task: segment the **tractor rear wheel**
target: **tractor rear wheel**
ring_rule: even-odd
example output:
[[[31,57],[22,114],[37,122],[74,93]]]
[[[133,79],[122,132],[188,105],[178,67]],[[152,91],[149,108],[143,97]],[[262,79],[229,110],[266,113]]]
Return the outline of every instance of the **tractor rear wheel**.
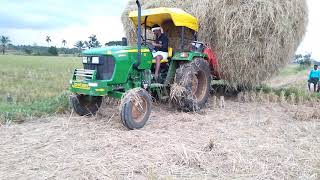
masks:
[[[121,119],[123,123],[124,126],[131,130],[137,129],[141,129],[145,125],[149,118],[151,113],[152,103],[152,99],[148,92],[141,88],[137,88],[139,89],[133,89],[127,92],[125,96],[123,97],[122,102],[120,107],[121,111]]]
[[[73,108],[76,113],[81,116],[94,116],[100,107],[102,102],[102,97],[96,97],[84,95],[75,94],[70,96],[70,100]]]
[[[201,58],[195,58],[192,62],[184,64],[179,67],[176,72],[175,83],[180,87],[182,87],[183,91],[180,97],[175,97],[175,104],[181,109],[187,111],[196,111],[204,107],[209,97],[211,80],[210,70],[209,65],[207,61]]]

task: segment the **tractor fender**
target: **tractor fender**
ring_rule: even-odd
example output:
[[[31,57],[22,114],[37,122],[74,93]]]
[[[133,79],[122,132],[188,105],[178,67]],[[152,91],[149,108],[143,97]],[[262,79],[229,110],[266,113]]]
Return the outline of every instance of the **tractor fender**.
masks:
[[[212,74],[216,79],[220,79],[219,67],[219,63],[216,55],[212,49],[213,48],[211,48],[207,46],[204,50],[204,54],[206,54],[208,58],[207,57],[208,62],[210,65],[210,67]]]
[[[199,58],[208,59],[208,58],[207,54],[202,53],[198,52],[179,52],[175,53],[173,57],[172,56],[171,60],[176,61],[191,61],[198,57]],[[183,56],[186,54],[187,54],[187,56]]]

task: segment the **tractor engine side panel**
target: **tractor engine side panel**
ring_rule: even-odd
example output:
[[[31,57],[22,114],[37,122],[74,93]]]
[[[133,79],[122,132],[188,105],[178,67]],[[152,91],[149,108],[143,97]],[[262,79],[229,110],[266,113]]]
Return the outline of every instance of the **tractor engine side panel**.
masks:
[[[115,69],[114,74],[112,80],[107,84],[123,84],[128,82],[129,75],[130,75],[133,70],[133,66],[137,61],[137,52],[123,52],[125,53],[120,53],[116,55],[114,55],[116,64],[115,65]],[[152,61],[152,54],[149,52],[142,52],[141,64],[137,68],[141,70],[147,69],[151,69]]]

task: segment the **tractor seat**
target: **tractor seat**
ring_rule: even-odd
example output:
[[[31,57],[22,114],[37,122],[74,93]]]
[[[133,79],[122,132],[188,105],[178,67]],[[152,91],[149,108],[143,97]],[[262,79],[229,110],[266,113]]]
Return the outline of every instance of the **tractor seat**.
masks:
[[[160,64],[167,63],[169,62],[169,59],[171,59],[173,55],[173,48],[169,47],[168,50],[168,58],[166,59],[162,59],[160,62]],[[156,64],[156,60],[154,58],[152,61],[152,64]]]

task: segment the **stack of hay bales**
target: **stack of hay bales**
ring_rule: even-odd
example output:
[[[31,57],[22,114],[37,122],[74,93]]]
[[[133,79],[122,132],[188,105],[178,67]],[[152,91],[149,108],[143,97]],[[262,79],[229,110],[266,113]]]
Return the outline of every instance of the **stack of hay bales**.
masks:
[[[230,87],[238,87],[249,88],[259,84],[263,81],[269,78],[290,62],[305,33],[308,20],[307,6],[305,0],[151,0],[142,0],[142,9],[161,7],[167,7],[180,8],[193,15],[199,19],[200,29],[198,34],[199,40],[209,44],[213,48],[217,55],[219,61],[220,67],[219,71],[223,79],[227,82]],[[128,16],[129,11],[137,9],[135,1],[131,0],[128,4],[122,16],[123,25],[130,44],[133,45],[136,41],[136,30]],[[179,40],[176,36],[180,30],[179,28],[174,28],[172,23],[163,25],[168,34],[171,46],[179,45]],[[192,36],[189,32],[187,36]]]

